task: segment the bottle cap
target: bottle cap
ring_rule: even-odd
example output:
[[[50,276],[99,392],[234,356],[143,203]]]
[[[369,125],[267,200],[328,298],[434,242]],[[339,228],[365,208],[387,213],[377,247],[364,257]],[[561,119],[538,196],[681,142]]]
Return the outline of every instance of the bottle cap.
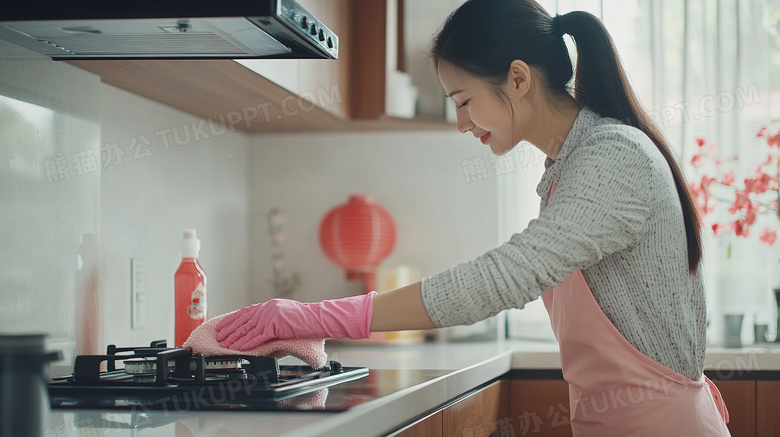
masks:
[[[200,246],[200,241],[196,237],[196,231],[193,229],[188,229],[183,232],[182,249],[182,258],[197,258],[199,254]]]

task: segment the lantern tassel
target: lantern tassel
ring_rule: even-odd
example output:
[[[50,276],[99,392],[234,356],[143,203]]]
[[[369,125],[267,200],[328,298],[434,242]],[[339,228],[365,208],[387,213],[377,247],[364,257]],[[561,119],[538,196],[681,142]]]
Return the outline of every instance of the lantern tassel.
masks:
[[[346,280],[360,280],[364,282],[364,292],[368,293],[376,290],[376,272],[372,270],[370,271],[346,271]]]

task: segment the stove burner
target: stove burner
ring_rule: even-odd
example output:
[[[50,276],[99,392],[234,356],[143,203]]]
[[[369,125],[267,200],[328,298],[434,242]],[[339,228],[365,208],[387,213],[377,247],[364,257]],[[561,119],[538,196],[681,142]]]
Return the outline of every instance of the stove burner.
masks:
[[[241,360],[210,357],[205,357],[205,371],[220,370],[236,370],[241,369],[240,361]],[[196,370],[196,364],[194,360],[190,365],[190,370],[192,371]]]
[[[144,358],[133,359],[129,359],[124,361],[124,373],[132,375],[153,375],[156,371],[156,360],[153,358],[144,357]]]
[[[209,357],[205,357],[204,368],[207,374],[223,373],[228,374],[237,372],[242,373],[241,360]],[[143,357],[139,358],[126,359],[123,361],[124,367],[124,372],[129,375],[152,375],[156,373],[156,358],[152,357]],[[192,372],[197,371],[197,359],[193,358],[190,362],[189,367]]]
[[[165,409],[198,402],[195,408],[210,409],[240,409],[263,410],[282,408],[279,400],[295,398],[331,385],[364,377],[368,374],[368,369],[360,367],[343,367],[339,361],[331,361],[329,365],[319,369],[304,365],[280,365],[275,357],[265,356],[231,355],[206,357],[202,354],[194,354],[187,348],[168,348],[165,341],[159,341],[142,348],[119,348],[110,344],[105,355],[82,355],[75,358],[73,375],[52,380],[49,384],[49,393],[52,407],[85,408],[117,407],[122,408],[139,405],[154,409]],[[101,371],[104,361],[106,370]]]

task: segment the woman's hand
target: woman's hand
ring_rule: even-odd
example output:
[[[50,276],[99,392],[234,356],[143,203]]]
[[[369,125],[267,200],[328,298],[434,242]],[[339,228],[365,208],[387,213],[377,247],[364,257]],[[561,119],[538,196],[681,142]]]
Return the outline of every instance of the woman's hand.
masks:
[[[355,339],[368,338],[372,319],[373,299],[376,291],[366,294],[312,303],[304,303],[293,300],[278,298],[245,307],[226,317],[216,326],[217,340],[222,347],[237,350],[248,350],[273,339],[306,338],[351,338]]]

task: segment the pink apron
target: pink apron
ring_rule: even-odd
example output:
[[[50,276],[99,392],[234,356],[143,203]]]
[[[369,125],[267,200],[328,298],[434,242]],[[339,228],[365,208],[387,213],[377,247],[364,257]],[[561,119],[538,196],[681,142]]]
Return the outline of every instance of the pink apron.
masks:
[[[694,381],[651,359],[639,351],[622,336],[598,305],[581,272],[577,270],[564,279],[563,283],[543,294],[542,298],[551,320],[553,330],[558,341],[564,378],[569,383],[570,417],[574,437],[594,436],[603,437],[617,436],[654,437],[668,436],[709,437],[730,436],[727,426],[728,412],[719,391],[705,375]],[[553,184],[551,195],[557,187]]]

